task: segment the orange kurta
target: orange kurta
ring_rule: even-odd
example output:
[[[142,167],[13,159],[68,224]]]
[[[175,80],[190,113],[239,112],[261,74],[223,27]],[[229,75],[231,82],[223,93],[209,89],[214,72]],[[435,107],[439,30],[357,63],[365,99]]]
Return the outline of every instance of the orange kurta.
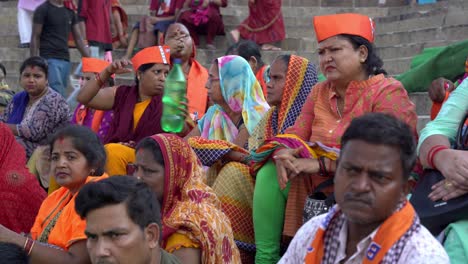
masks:
[[[33,226],[31,229],[31,235],[34,240],[38,240],[45,229],[59,211],[61,214],[58,218],[56,223],[50,232],[47,242],[49,244],[57,246],[63,249],[68,250],[75,242],[86,239],[84,232],[87,222],[79,217],[75,210],[75,199],[77,193],[73,195],[67,188],[61,187],[45,199],[40,208]],[[86,183],[103,179],[109,177],[105,174],[99,177],[87,176]]]
[[[338,97],[331,83],[326,81],[317,84],[312,90],[302,109],[301,113],[294,125],[286,130],[285,134],[295,134],[305,141],[312,142],[321,142],[326,145],[340,148],[341,138],[353,118],[372,112],[388,113],[398,117],[409,125],[416,135],[417,116],[415,110],[415,106],[410,100],[406,91],[400,82],[392,78],[386,78],[381,74],[364,81],[352,81],[349,85],[345,97],[345,105],[341,114],[338,110]],[[312,176],[312,186],[305,186],[303,177],[297,177],[292,180],[286,207],[285,218],[284,234],[293,237],[302,223],[302,215],[305,199],[309,191],[328,178],[317,174]]]

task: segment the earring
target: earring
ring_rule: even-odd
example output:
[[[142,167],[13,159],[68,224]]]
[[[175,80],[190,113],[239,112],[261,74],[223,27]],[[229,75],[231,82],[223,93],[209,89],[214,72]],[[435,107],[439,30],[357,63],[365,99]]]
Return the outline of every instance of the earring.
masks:
[[[95,172],[95,169],[91,169],[90,171],[90,175],[93,176],[94,176]]]

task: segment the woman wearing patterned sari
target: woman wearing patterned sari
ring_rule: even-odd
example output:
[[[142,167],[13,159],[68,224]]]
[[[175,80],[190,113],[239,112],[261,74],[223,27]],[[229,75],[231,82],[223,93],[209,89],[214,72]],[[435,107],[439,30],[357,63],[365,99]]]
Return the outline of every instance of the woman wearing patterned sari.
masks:
[[[209,76],[207,85],[209,98],[214,104],[207,111],[203,118],[198,122],[198,126],[192,130],[186,138],[201,160],[203,165],[211,167],[208,176],[208,185],[212,184],[223,161],[240,161],[248,154],[245,150],[241,153],[254,129],[265,113],[268,111],[269,107],[265,99],[261,88],[247,61],[239,56],[231,55],[218,58],[211,66],[209,72]],[[231,149],[239,150],[241,152],[231,152]]]
[[[48,68],[47,61],[40,57],[35,56],[27,59],[23,62],[20,68],[20,84],[24,91],[17,93],[9,103],[0,119],[0,122],[4,122],[11,130],[16,137],[17,141],[25,148],[27,158],[29,158],[37,147],[46,144],[48,135],[52,134],[69,123],[70,118],[69,109],[65,99],[58,93],[49,87],[48,76]]]
[[[187,143],[177,136],[169,134],[158,134],[141,140],[136,149],[135,176],[144,181],[152,188],[161,204],[162,222],[162,247],[179,258],[182,263],[240,263],[239,253],[234,241],[230,221],[222,211],[220,202],[210,187],[203,183],[203,170],[195,154]]]
[[[369,17],[357,14],[337,14],[337,15],[315,16],[314,23],[317,39],[320,68],[327,80],[316,85],[308,97],[296,122],[281,135],[269,140],[252,155],[255,163],[254,169],[257,173],[253,201],[253,213],[256,249],[256,264],[277,263],[280,256],[280,242],[283,234],[287,237],[293,237],[303,222],[302,217],[306,197],[322,182],[333,177],[338,152],[331,148],[340,148],[341,136],[353,118],[372,112],[388,113],[400,118],[410,125],[416,136],[416,126],[417,118],[414,105],[410,100],[401,83],[394,79],[386,77],[382,61],[374,52],[374,24]],[[324,191],[328,195],[333,190],[327,187]]]
[[[270,81],[267,85],[267,101],[271,107],[259,123],[252,134],[249,138],[249,150],[253,150],[257,148],[267,139],[272,138],[278,134],[283,134],[286,129],[293,124],[298,116],[305,101],[312,88],[317,83],[317,75],[315,66],[306,59],[293,55],[281,55],[275,59],[270,68]],[[230,219],[233,226],[234,237],[243,257],[243,263],[254,263],[252,258],[242,253],[254,252],[255,245],[252,214],[252,206],[254,186],[254,180],[250,173],[248,164],[236,161],[233,161],[226,164],[221,170],[213,186],[215,192],[221,201],[223,210]]]
[[[43,201],[31,230],[31,238],[16,233],[0,225],[0,242],[6,242],[15,244],[23,248],[30,257],[30,263],[42,263],[59,264],[63,263],[74,264],[86,264],[90,262],[86,246],[86,237],[84,231],[87,223],[75,211],[75,198],[80,189],[85,183],[98,180],[107,177],[104,173],[106,154],[104,148],[96,134],[86,127],[71,125],[57,132],[50,141],[51,155],[51,170],[58,184],[62,186]]]

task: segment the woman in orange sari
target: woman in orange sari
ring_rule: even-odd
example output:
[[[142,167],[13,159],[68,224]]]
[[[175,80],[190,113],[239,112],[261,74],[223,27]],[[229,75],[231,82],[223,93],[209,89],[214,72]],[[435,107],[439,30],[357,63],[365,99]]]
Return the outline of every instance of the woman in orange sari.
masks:
[[[203,183],[203,170],[195,154],[187,143],[177,136],[169,134],[158,134],[141,141],[136,150],[135,176],[147,183],[154,191],[162,206],[162,247],[179,258],[183,264],[200,263],[241,263],[239,253],[234,241],[230,221],[222,211],[220,202],[210,187]]]
[[[187,81],[187,87],[188,111],[194,120],[197,120],[202,118],[206,111],[208,103],[207,89],[205,88],[208,78],[208,71],[203,65],[196,60],[196,48],[188,30],[182,23],[173,23],[167,27],[167,29],[164,35],[164,44],[170,47],[171,59],[177,58],[182,60],[182,68]]]
[[[16,233],[0,225],[0,242],[6,242],[15,244],[23,248],[30,257],[30,263],[45,263],[56,264],[67,263],[71,264],[78,263],[88,264],[90,261],[86,246],[86,237],[84,233],[86,223],[75,211],[75,198],[80,189],[85,183],[98,180],[107,177],[104,173],[104,166],[106,158],[105,151],[97,136],[87,127],[79,126],[68,126],[56,133],[51,140],[51,170],[58,184],[63,186],[46,198],[40,208],[31,231],[31,238]]]

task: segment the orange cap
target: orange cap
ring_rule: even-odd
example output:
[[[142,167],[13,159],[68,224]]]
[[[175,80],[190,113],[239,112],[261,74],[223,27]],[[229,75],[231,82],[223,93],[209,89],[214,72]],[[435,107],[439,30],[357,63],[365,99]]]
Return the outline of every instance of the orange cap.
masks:
[[[110,63],[106,61],[100,59],[88,57],[84,57],[83,59],[82,57],[82,72],[97,73],[99,73],[105,69]]]
[[[364,15],[352,13],[346,13],[344,14],[337,14],[320,16],[316,16],[313,18],[313,22],[316,34],[317,41],[320,42],[328,38],[341,34],[347,34],[360,36],[366,39],[373,44],[374,38],[374,33],[375,29],[373,20],[369,17]]]
[[[170,50],[169,46],[152,46],[143,49],[136,54],[131,60],[133,65],[134,70],[137,71],[138,69],[141,65],[150,63],[169,64],[170,62]]]

